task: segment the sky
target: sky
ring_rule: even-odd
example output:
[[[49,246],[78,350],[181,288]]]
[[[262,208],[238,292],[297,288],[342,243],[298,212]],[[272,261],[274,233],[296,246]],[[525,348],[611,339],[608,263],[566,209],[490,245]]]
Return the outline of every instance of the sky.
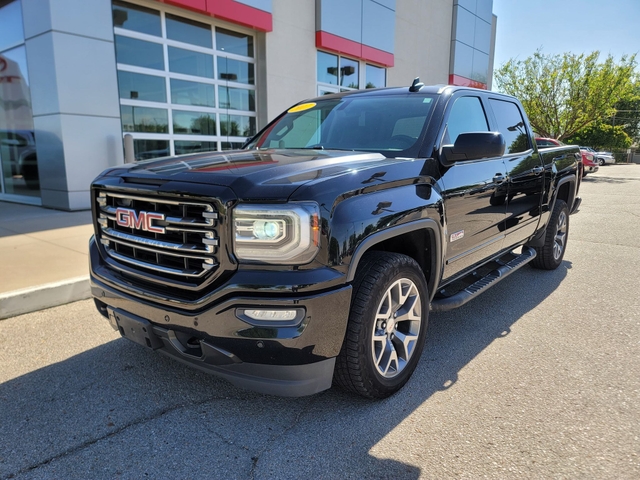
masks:
[[[611,53],[618,61],[623,54],[639,53],[638,59],[640,63],[640,0],[493,0],[493,13],[498,17],[497,24],[494,69],[498,68],[508,60],[512,58],[523,60],[530,56],[540,47],[543,54],[552,55],[567,52],[578,54],[600,51],[602,60]]]

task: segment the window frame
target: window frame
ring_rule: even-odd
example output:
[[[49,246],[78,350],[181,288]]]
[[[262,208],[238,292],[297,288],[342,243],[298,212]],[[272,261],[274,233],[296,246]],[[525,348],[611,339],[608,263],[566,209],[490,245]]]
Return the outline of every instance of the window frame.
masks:
[[[387,67],[375,64],[371,62],[330,51],[321,49],[316,49],[316,88],[317,96],[322,96],[326,94],[337,93],[349,91],[363,90],[367,89],[366,84],[366,69],[367,65],[384,70],[385,86],[373,88],[383,88],[387,86],[388,71]],[[320,52],[338,57],[338,69],[341,69],[341,58],[351,61],[358,63],[358,82],[359,88],[355,88],[322,82],[318,80],[318,67],[317,52]]]
[[[525,154],[533,149],[532,143],[537,145],[537,144],[528,125],[527,118],[521,106],[518,102],[513,99],[507,98],[502,98],[493,96],[489,96],[486,101],[486,103],[491,112],[494,131],[501,133],[506,143],[507,139],[500,127],[500,123],[493,102],[502,102],[513,105],[519,114],[522,125],[521,127],[523,131],[520,133],[526,136],[528,144],[528,148],[518,152],[507,152],[509,145],[506,145],[504,156],[508,156],[521,155]]]
[[[160,13],[161,31],[160,37],[114,26],[112,34],[131,38],[161,45],[163,53],[164,69],[158,70],[116,62],[117,71],[129,72],[153,76],[164,79],[166,102],[157,102],[119,97],[120,106],[156,108],[167,110],[168,119],[168,133],[128,132],[123,131],[123,135],[131,134],[134,140],[161,140],[169,142],[169,155],[176,155],[175,141],[188,141],[212,142],[216,145],[217,151],[221,151],[224,143],[243,144],[248,137],[222,135],[220,124],[220,115],[239,115],[253,118],[256,126],[254,134],[258,132],[257,124],[259,104],[256,81],[257,61],[255,47],[257,39],[254,31],[240,27],[230,27],[222,22],[206,18],[175,7],[143,1],[126,1],[126,3],[155,10]],[[211,27],[212,49],[167,38],[167,14],[206,24]],[[213,74],[212,78],[180,73],[170,71],[168,51],[169,46],[212,56],[212,70]],[[214,86],[214,107],[189,105],[172,102],[171,79],[181,80]],[[207,114],[213,117],[216,123],[215,135],[201,135],[178,133],[174,132],[173,110]],[[252,37],[254,48],[254,58],[217,50],[216,35],[216,27]],[[252,64],[254,71],[254,84],[237,82],[226,79],[219,79],[218,58],[226,58]],[[253,91],[255,110],[237,110],[220,106],[220,90],[226,87]]]

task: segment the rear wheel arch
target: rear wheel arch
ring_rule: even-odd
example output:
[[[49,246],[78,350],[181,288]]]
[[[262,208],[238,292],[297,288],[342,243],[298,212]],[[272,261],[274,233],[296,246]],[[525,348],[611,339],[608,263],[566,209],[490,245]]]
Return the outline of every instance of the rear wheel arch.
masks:
[[[574,200],[576,196],[576,182],[575,178],[571,177],[565,177],[559,181],[556,187],[555,192],[555,197],[553,200],[553,204],[550,209],[553,210],[555,203],[558,199],[562,200],[568,205],[570,210]]]

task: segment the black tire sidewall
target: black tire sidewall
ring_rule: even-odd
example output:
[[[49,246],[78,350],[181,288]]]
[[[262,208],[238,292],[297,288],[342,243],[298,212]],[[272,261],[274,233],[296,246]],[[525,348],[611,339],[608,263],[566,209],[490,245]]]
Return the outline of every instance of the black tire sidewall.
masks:
[[[377,391],[385,392],[385,396],[396,391],[406,383],[416,367],[424,347],[428,322],[429,305],[427,284],[421,271],[416,271],[417,265],[413,260],[408,257],[403,256],[407,261],[390,271],[386,271],[377,282],[368,300],[362,325],[366,330],[362,336],[364,343],[360,347],[360,352],[363,369],[363,380]],[[393,378],[386,378],[379,373],[373,360],[372,349],[373,326],[378,309],[384,294],[391,285],[402,278],[406,278],[412,281],[419,290],[422,316],[419,335],[414,352],[402,371]]]
[[[570,225],[568,207],[565,201],[557,198],[549,223],[548,230],[546,234],[545,244],[538,253],[543,256],[542,261],[545,269],[550,270],[556,269],[558,267],[562,264],[566,250],[568,242]],[[559,259],[555,259],[553,252],[555,242],[555,238],[558,230],[558,222],[562,212],[565,212],[566,224],[566,232],[562,252]]]

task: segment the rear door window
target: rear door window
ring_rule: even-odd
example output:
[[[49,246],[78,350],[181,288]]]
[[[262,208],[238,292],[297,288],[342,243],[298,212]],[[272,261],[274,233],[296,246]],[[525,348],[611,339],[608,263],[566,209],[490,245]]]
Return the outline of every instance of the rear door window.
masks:
[[[499,130],[503,137],[506,144],[505,155],[518,153],[526,151],[531,148],[530,141],[522,115],[517,105],[512,102],[494,99],[490,99],[489,101],[497,122]]]

